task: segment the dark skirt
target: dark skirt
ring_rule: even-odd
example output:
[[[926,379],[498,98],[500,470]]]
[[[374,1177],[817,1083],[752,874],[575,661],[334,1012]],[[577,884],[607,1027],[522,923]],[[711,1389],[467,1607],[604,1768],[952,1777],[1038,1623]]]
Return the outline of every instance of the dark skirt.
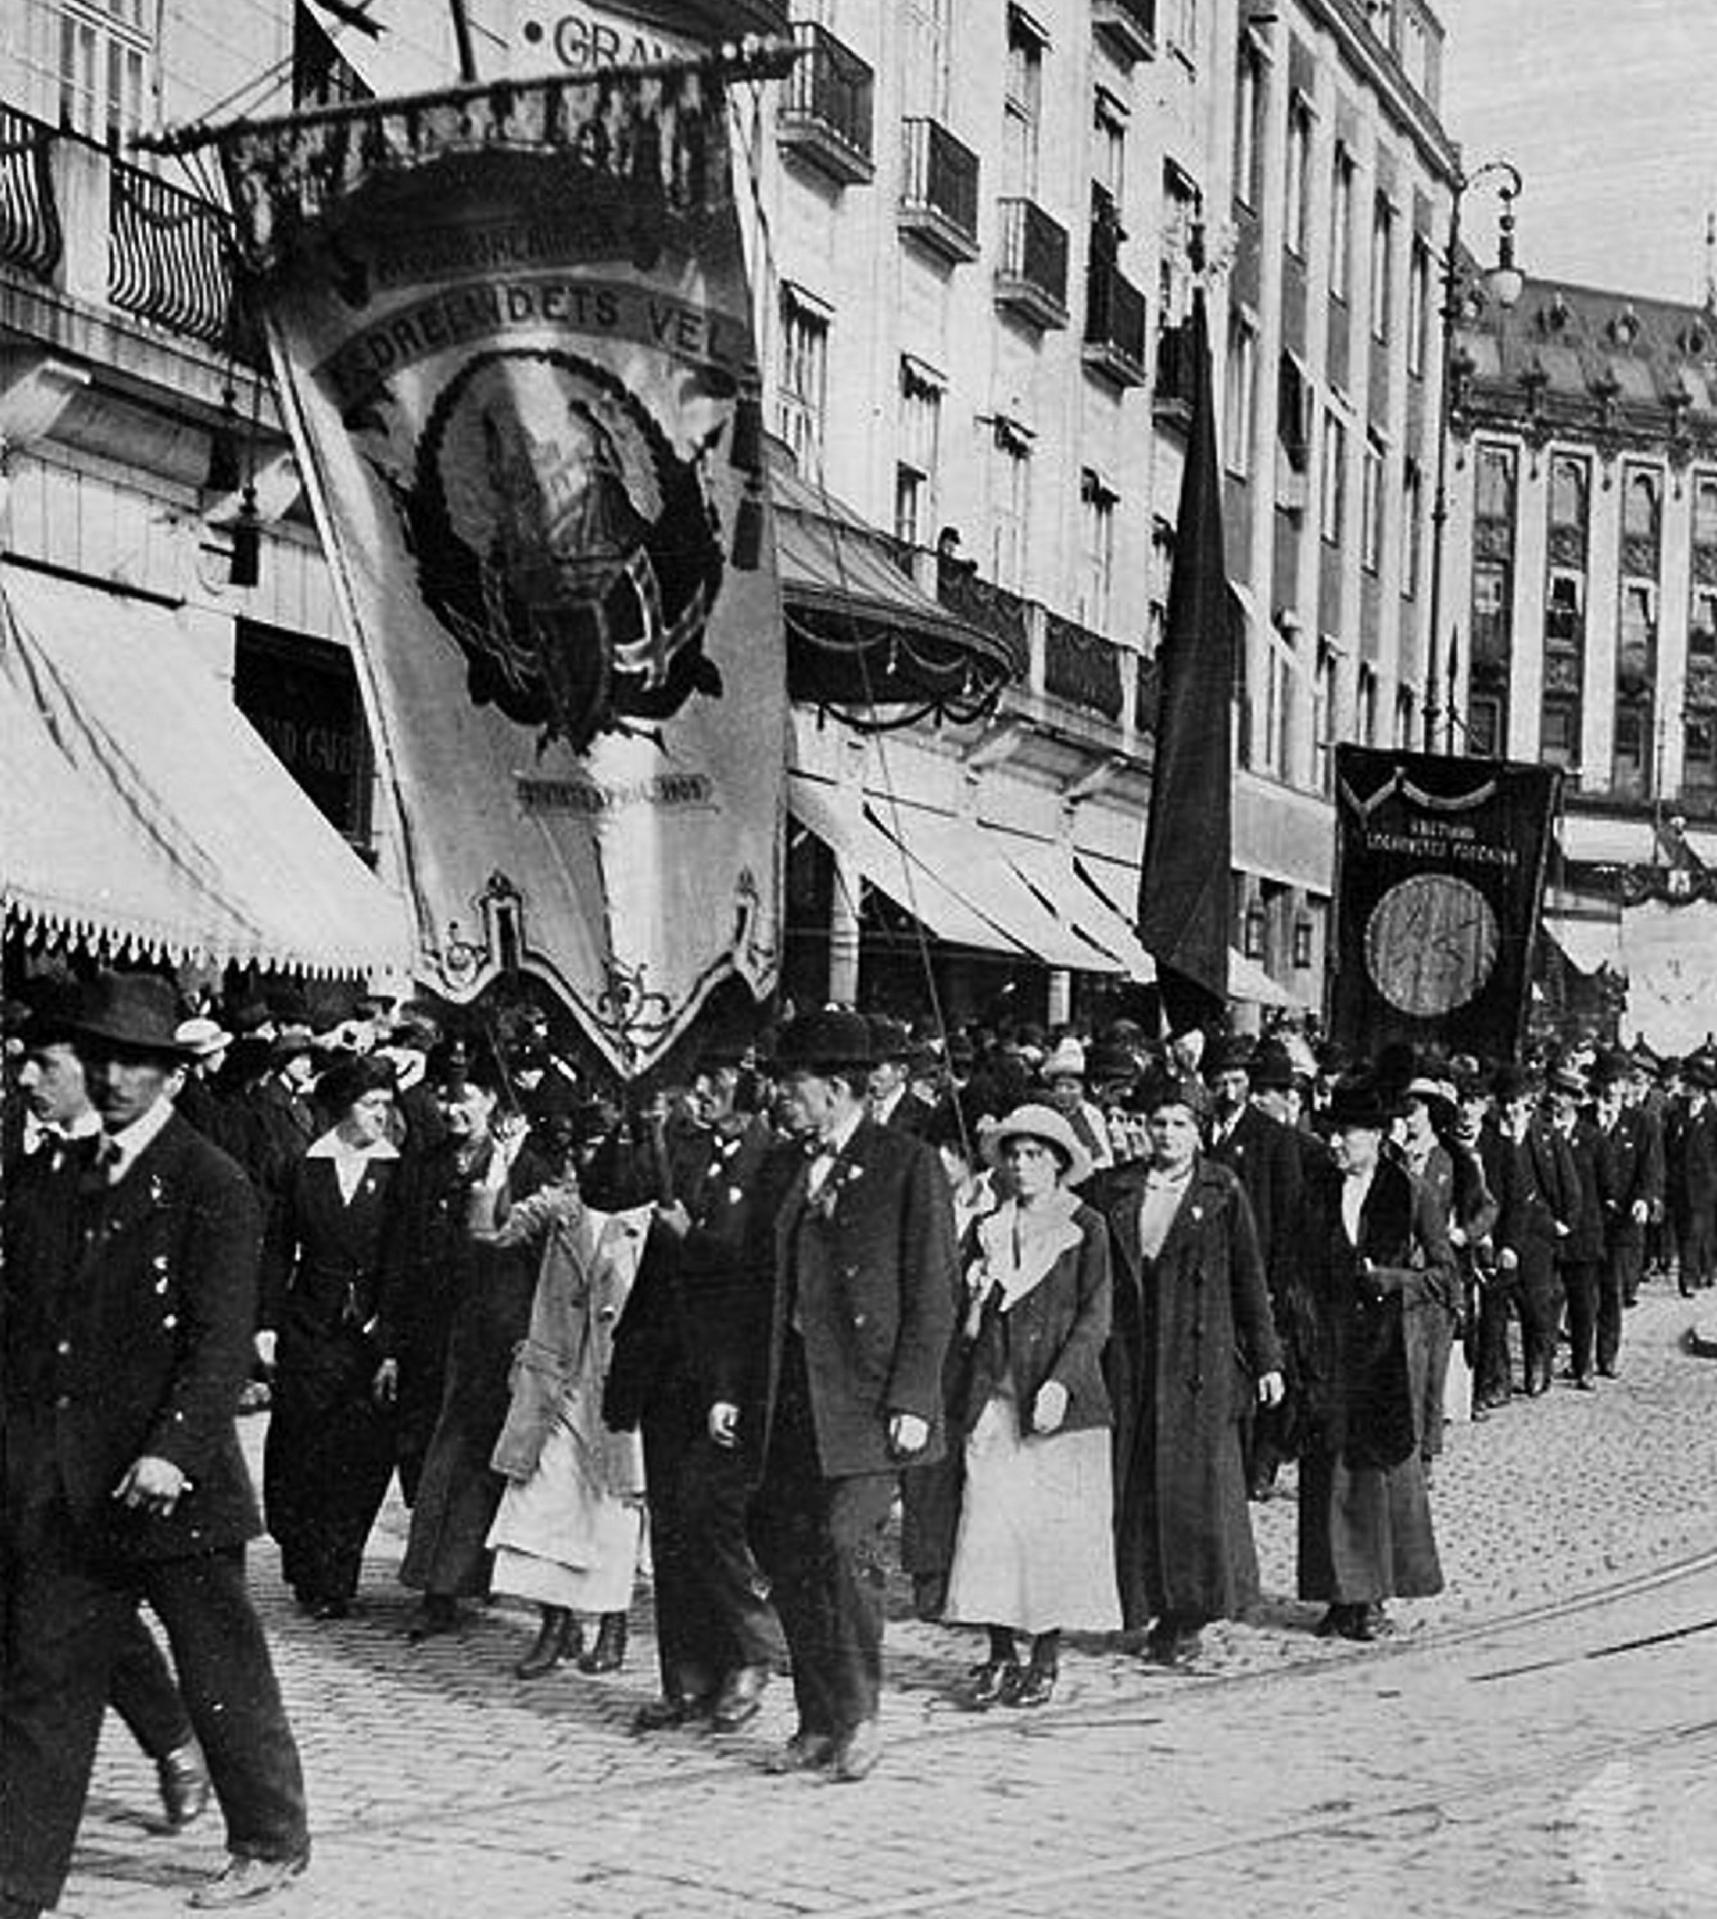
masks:
[[[1304,1455],[1300,1468],[1298,1551],[1298,1587],[1300,1598],[1331,1603],[1373,1602],[1393,1597],[1429,1597],[1441,1592],[1443,1584],[1422,1465],[1416,1452],[1394,1468],[1351,1467],[1322,1447]]]
[[[379,1360],[369,1342],[352,1327],[321,1335],[288,1325],[281,1330],[263,1468],[266,1525],[280,1548],[283,1577],[304,1602],[350,1599],[358,1585],[364,1548],[386,1493],[394,1465],[394,1420],[391,1410],[376,1405],[371,1389]]]

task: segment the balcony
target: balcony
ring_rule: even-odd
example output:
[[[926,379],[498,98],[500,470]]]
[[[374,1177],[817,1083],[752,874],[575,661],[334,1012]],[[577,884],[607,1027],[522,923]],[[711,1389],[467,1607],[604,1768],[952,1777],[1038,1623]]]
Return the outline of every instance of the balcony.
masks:
[[[56,135],[49,126],[0,102],[0,262],[40,281],[50,280],[61,258],[63,240],[51,168],[51,154]]]
[[[1148,379],[1146,302],[1144,296],[1114,265],[1093,261],[1088,269],[1083,358],[1087,369],[1121,389],[1143,385]]]
[[[968,263],[979,256],[977,227],[979,158],[937,121],[912,117],[903,122],[904,150],[903,182],[898,215],[900,229],[952,264]]]
[[[1092,0],[1092,30],[1114,58],[1124,66],[1154,57],[1156,42],[1156,0]]]
[[[1044,689],[1049,695],[1119,723],[1126,704],[1124,661],[1130,656],[1107,638],[1051,612],[1044,613]]]
[[[1001,258],[995,276],[995,304],[1040,329],[1064,328],[1069,318],[1066,302],[1068,247],[1067,231],[1030,200],[1014,198],[1001,200]]]
[[[873,179],[873,72],[871,66],[819,23],[804,21],[795,24],[794,38],[806,50],[794,64],[786,82],[778,118],[778,141],[783,148],[843,185],[865,183]]]
[[[1181,326],[1163,328],[1159,333],[1152,399],[1153,415],[1159,423],[1183,432],[1190,426],[1195,398],[1195,362],[1186,333]]]
[[[225,350],[233,332],[234,294],[230,247],[230,220],[223,210],[117,158],[111,172],[108,294],[115,308]]]

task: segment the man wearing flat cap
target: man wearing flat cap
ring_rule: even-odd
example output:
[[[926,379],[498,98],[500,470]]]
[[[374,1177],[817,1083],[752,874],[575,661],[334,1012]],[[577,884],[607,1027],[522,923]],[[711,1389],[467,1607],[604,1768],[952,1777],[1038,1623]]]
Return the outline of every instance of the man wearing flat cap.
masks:
[[[284,1887],[309,1860],[301,1768],[261,1629],[244,1586],[244,1544],[260,1530],[234,1418],[250,1357],[260,1233],[257,1201],[241,1170],[175,1113],[168,1093],[182,1064],[170,986],[147,976],[106,975],[94,983],[70,1022],[104,1126],[103,1144],[74,1197],[77,1221],[57,1270],[8,1274],[8,1286],[30,1284],[36,1338],[8,1339],[1,1363],[4,1564],[0,1584],[0,1917],[29,1919],[58,1901],[85,1803],[110,1676],[142,1596],[168,1631],[192,1723],[221,1793],[230,1859],[224,1874],[192,1895],[193,1905],[216,1909],[253,1903]]]
[[[864,1778],[878,1760],[883,1600],[882,1536],[901,1467],[933,1460],[941,1451],[942,1367],[952,1333],[957,1279],[951,1208],[936,1154],[920,1140],[875,1122],[865,1110],[872,1041],[864,1018],[844,1011],[801,1015],[782,1030],[776,1054],[786,1117],[808,1148],[773,1221],[774,1292],[761,1380],[721,1379],[710,1422],[716,1440],[756,1447],[764,1465],[754,1509],[754,1538],[788,1642],[799,1724],[772,1770],[827,1770],[839,1781]]]

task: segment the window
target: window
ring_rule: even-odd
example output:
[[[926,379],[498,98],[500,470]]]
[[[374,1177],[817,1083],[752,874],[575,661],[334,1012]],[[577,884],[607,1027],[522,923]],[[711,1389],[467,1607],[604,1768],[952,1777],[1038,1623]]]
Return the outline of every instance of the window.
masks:
[[[1425,368],[1430,310],[1431,256],[1426,242],[1416,234],[1411,245],[1409,260],[1407,331],[1408,372],[1414,378],[1422,377]]]
[[[1178,53],[1190,64],[1196,64],[1200,39],[1200,0],[1167,0],[1168,43],[1172,51]]]
[[[1337,660],[1333,648],[1325,645],[1320,648],[1315,696],[1314,726],[1319,788],[1325,795],[1333,793],[1334,747],[1338,738],[1337,717]]]
[[[1263,96],[1263,61],[1258,49],[1244,38],[1240,50],[1236,88],[1234,170],[1234,194],[1246,206],[1256,207],[1259,202],[1259,138]]]
[[[1039,142],[1042,108],[1045,41],[1038,26],[1018,8],[1010,8],[1008,18],[1007,57],[1004,94],[1004,178],[1008,194],[1034,199],[1037,189]]]
[[[1696,546],[1717,546],[1717,476],[1701,475],[1695,480],[1692,521],[1692,540]]]
[[[1303,259],[1308,249],[1310,170],[1313,130],[1313,114],[1310,104],[1297,93],[1290,106],[1287,137],[1287,168],[1285,214],[1285,243],[1291,252]]]
[[[1560,454],[1551,462],[1549,509],[1551,527],[1583,534],[1587,524],[1588,474],[1585,460]]]
[[[1368,664],[1361,664],[1358,671],[1356,724],[1360,745],[1378,746],[1378,683],[1375,669]]]
[[[1416,598],[1420,590],[1423,543],[1423,474],[1417,462],[1409,458],[1404,464],[1403,475],[1401,545],[1401,589],[1404,597]]]
[[[1197,185],[1172,159],[1164,163],[1163,177],[1157,320],[1158,333],[1180,325],[1189,314],[1192,280],[1189,256],[1191,232],[1198,215],[1199,193]]]
[[[1625,657],[1630,651],[1650,655],[1655,637],[1655,591],[1650,583],[1638,581],[1624,581],[1621,590],[1621,624],[1620,639],[1623,659],[1619,664],[1619,672],[1625,672],[1628,664]]]
[[[1390,331],[1390,306],[1393,289],[1393,256],[1395,221],[1394,212],[1387,199],[1380,195],[1375,201],[1372,232],[1370,287],[1371,326],[1374,339],[1387,341]]]
[[[1661,485],[1659,477],[1655,471],[1643,468],[1630,468],[1627,473],[1623,501],[1623,531],[1625,536],[1650,540],[1655,544],[1658,538]]]
[[[934,519],[936,482],[939,464],[941,408],[944,386],[941,376],[911,356],[902,356],[899,371],[899,455],[896,468],[895,537],[905,545],[928,546]]]
[[[1325,411],[1322,445],[1320,508],[1321,538],[1332,544],[1339,544],[1342,538],[1346,517],[1347,459],[1347,426],[1333,410]]]
[[[1687,654],[1689,661],[1717,664],[1717,589],[1696,589],[1693,596]]]
[[[1487,693],[1473,695],[1469,698],[1466,726],[1468,752],[1475,756],[1491,758],[1500,756],[1503,748],[1503,710],[1500,696]]]
[[[1474,563],[1472,578],[1472,618],[1474,655],[1494,660],[1506,657],[1511,629],[1511,571],[1503,561],[1483,560]]]
[[[1087,626],[1099,631],[1106,630],[1109,621],[1118,495],[1094,471],[1086,470],[1081,477],[1081,496],[1084,548],[1085,588],[1081,615]]]
[[[1230,316],[1224,404],[1223,458],[1229,471],[1239,477],[1248,477],[1251,471],[1252,437],[1256,378],[1257,332],[1249,318],[1236,312]]]
[[[154,110],[156,0],[61,0],[57,6],[36,1],[27,24],[26,66],[35,69],[34,103],[65,129],[117,148],[135,133],[153,128]]]
[[[991,497],[991,576],[998,585],[1020,594],[1026,589],[1031,493],[1031,434],[1017,423],[998,417],[993,423],[995,455],[992,470]]]
[[[1394,746],[1398,749],[1411,749],[1417,744],[1416,707],[1416,698],[1412,688],[1404,685],[1397,689],[1395,708]]]
[[[1107,197],[1107,205],[1118,224],[1125,202],[1125,164],[1128,118],[1126,109],[1107,89],[1098,88],[1094,96],[1092,174],[1094,183]]]
[[[816,472],[820,466],[825,414],[829,310],[821,301],[790,283],[783,283],[780,300],[781,342],[778,431],[802,472]]]
[[[1547,646],[1553,650],[1577,653],[1582,639],[1583,629],[1584,576],[1567,569],[1553,568],[1547,584],[1545,634]]]
[[[1709,797],[1717,790],[1717,717],[1707,712],[1691,712],[1685,717],[1683,735],[1683,789]]]
[[[1514,460],[1512,450],[1503,447],[1480,445],[1476,457],[1475,490],[1475,516],[1482,520],[1512,521],[1514,516]]]
[[[897,0],[905,16],[903,72],[904,86],[904,114],[914,117],[927,117],[947,123],[950,85],[950,17],[953,0]]]
[[[1262,718],[1259,764],[1263,770],[1278,775],[1286,775],[1291,765],[1294,676],[1292,661],[1276,642],[1272,642],[1265,650],[1265,707]]]
[[[1574,697],[1564,694],[1548,694],[1544,699],[1541,712],[1540,757],[1544,763],[1566,769],[1578,764],[1580,724],[1579,703]]]
[[[1648,707],[1630,702],[1620,702],[1617,708],[1615,719],[1613,774],[1612,783],[1615,793],[1637,797],[1648,791],[1646,751],[1648,732]]]
[[[1354,162],[1346,147],[1337,146],[1333,162],[1331,220],[1330,294],[1336,299],[1345,300],[1349,297],[1353,228]]]
[[[1381,441],[1373,434],[1367,434],[1362,483],[1362,526],[1361,531],[1362,563],[1366,571],[1376,574],[1380,569],[1383,546],[1385,452]]]

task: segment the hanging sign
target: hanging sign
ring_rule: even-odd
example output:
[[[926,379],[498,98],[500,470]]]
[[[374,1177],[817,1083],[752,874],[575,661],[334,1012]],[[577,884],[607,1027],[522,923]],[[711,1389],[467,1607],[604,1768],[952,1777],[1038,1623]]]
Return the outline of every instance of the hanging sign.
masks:
[[[776,980],[787,705],[780,600],[765,522],[758,375],[730,171],[722,71],[709,62],[469,89],[226,131],[222,154],[256,268],[288,419],[354,631],[384,770],[395,787],[426,982],[460,1002],[515,966],[550,982],[618,1073],[631,1078],[659,1060],[719,981],[736,975],[761,997]]]

